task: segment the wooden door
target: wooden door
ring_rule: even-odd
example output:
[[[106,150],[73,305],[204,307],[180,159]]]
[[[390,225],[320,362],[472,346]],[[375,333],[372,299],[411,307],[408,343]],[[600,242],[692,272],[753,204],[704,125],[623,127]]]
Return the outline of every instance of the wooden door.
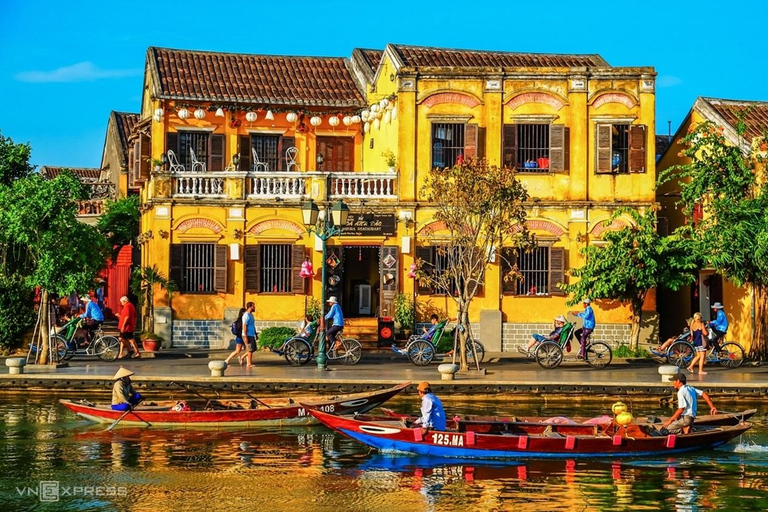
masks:
[[[323,154],[323,164],[319,165],[317,171],[336,172],[352,172],[354,169],[354,138],[345,137],[319,136],[317,139],[317,154]]]

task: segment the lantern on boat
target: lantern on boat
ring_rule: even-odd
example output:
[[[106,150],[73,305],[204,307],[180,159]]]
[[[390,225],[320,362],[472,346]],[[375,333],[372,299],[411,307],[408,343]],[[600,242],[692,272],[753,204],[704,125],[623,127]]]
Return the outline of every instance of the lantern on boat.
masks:
[[[251,111],[246,113],[245,118],[249,123],[251,123],[255,122],[258,118],[258,116],[256,112]]]
[[[179,109],[177,114],[180,119],[184,120],[188,119],[190,115],[189,110],[185,108],[180,108],[182,109]]]
[[[633,422],[633,417],[631,413],[624,411],[617,415],[615,420],[618,425],[625,427]]]
[[[613,414],[618,416],[620,414],[627,411],[627,405],[622,402],[615,402],[617,403],[613,404],[612,409]]]

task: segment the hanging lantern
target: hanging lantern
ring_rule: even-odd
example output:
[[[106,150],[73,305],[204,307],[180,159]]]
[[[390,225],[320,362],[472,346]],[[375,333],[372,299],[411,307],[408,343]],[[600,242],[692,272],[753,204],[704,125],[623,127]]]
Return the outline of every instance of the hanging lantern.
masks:
[[[380,127],[380,120],[377,118],[373,120],[373,128],[378,130]]]
[[[392,110],[394,107],[394,102],[392,101],[393,102],[389,102],[386,108],[389,110]]]
[[[391,112],[392,121],[397,119],[397,108],[393,108]]]
[[[286,120],[291,123],[296,122],[298,119],[298,114],[297,114],[294,112],[290,112],[286,114]]]
[[[194,117],[199,120],[205,119],[206,115],[206,111],[201,108],[197,108],[194,113]]]
[[[258,118],[258,116],[256,112],[255,112],[250,111],[246,113],[245,118],[249,123],[251,123],[255,122]]]
[[[310,278],[314,276],[314,272],[312,262],[307,259],[302,263],[300,273],[299,271],[299,276],[303,278]]]
[[[310,124],[313,126],[319,126],[322,122],[322,118],[318,116],[312,116],[310,119]]]
[[[265,116],[265,119],[270,121],[274,120],[274,116],[272,111],[270,110],[268,110]]]
[[[416,278],[416,272],[418,268],[418,267],[416,263],[412,263],[409,269],[408,276],[410,278]]]
[[[361,116],[360,116],[363,122],[367,122],[370,116],[370,111],[366,109],[361,112]]]
[[[385,98],[379,102],[379,106],[383,109],[386,108],[389,103],[389,100]]]
[[[329,125],[333,127],[335,127],[339,125],[340,123],[340,121],[338,117],[336,116],[331,116],[328,121]]]
[[[215,113],[215,116],[218,117],[225,117],[225,114],[223,109],[222,108],[218,108]]]
[[[184,120],[188,119],[190,115],[189,110],[185,108],[180,108],[182,109],[179,109],[177,114],[180,119]]]
[[[390,111],[387,111],[384,113],[383,120],[385,123],[390,124],[391,120],[391,115]]]
[[[379,111],[380,109],[378,104],[374,104],[370,106],[370,110],[375,113]]]
[[[342,122],[345,126],[349,126],[351,125],[353,121],[351,116],[344,116],[342,120]]]
[[[370,129],[370,124],[369,122],[365,122],[363,129],[364,133],[369,133]]]
[[[154,116],[157,117],[162,118],[164,115],[164,109],[162,108],[156,108],[154,112]]]
[[[352,124],[359,124],[361,121],[361,116],[357,115],[353,115],[355,116],[352,116]]]

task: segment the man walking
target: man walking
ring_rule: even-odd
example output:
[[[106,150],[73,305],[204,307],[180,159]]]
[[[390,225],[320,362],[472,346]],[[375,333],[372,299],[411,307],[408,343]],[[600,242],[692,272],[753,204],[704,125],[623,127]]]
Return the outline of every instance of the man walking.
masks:
[[[137,358],[141,357],[137,344],[134,337],[137,315],[136,310],[132,303],[128,300],[127,296],[123,296],[120,300],[122,308],[119,314],[119,319],[118,324],[120,347],[118,355],[118,359],[123,358],[123,349],[126,348],[126,357],[131,348],[134,352],[133,358]]]
[[[673,387],[677,390],[678,408],[676,412],[662,425],[662,432],[666,431],[672,434],[689,433],[695,421],[697,413],[698,402],[697,398],[702,397],[710,407],[710,413],[713,415],[717,414],[717,410],[707,393],[688,385],[686,376],[682,373],[676,373],[673,377]]]
[[[243,340],[245,341],[246,355],[245,357],[247,362],[246,368],[252,368],[253,366],[252,359],[253,353],[256,349],[257,337],[256,339],[255,316],[255,306],[254,302],[248,302],[246,305],[246,312],[242,315],[243,335]]]

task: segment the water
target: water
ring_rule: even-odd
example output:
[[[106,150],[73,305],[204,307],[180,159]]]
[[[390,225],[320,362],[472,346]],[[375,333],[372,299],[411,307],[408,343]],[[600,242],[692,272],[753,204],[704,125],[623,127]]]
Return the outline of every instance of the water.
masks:
[[[659,459],[528,461],[497,463],[382,455],[322,427],[211,431],[116,428],[112,433],[79,418],[56,403],[59,397],[0,395],[0,510],[123,510],[156,511],[162,510],[341,511],[502,510],[526,511],[583,510],[767,510],[768,506],[768,419],[760,408],[753,429],[746,437],[719,450]],[[579,404],[520,403],[518,398],[490,401],[445,398],[448,415],[469,413],[539,415],[596,415],[608,412],[612,400]],[[390,405],[399,411],[416,411],[416,397],[400,397]],[[672,412],[650,402],[633,406],[644,414],[662,415]],[[40,481],[55,483],[43,485],[57,502],[40,501]],[[737,404],[740,410],[752,405],[746,402]]]

